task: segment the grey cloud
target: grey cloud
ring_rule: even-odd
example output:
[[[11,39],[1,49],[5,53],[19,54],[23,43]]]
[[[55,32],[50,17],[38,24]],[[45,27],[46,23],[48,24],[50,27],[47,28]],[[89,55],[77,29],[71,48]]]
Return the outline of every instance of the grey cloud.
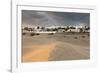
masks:
[[[90,19],[90,17],[89,13],[73,13],[69,12],[71,13],[67,12],[47,12],[39,11],[27,10],[23,10],[22,13],[22,24],[25,25],[23,24],[37,25],[37,24],[41,26],[45,26],[60,25],[68,25],[69,24],[74,25],[78,24],[83,23],[86,25],[87,25],[91,24],[89,23]]]

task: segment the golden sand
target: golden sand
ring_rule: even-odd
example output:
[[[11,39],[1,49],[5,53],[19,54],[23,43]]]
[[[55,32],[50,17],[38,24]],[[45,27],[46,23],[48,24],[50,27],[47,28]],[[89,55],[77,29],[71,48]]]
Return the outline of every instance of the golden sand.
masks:
[[[23,54],[22,60],[23,58],[23,62],[29,62],[42,61],[48,61],[49,56],[52,50],[55,49],[55,48],[58,43],[50,43],[52,44],[40,45],[33,45],[32,49],[33,48],[37,48],[37,49],[30,52],[24,55]]]

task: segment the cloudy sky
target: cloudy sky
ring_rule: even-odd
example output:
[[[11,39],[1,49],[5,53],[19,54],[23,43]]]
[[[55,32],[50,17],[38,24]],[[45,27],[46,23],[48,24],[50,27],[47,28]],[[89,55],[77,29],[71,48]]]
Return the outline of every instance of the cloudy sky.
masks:
[[[22,25],[26,25],[41,26],[52,26],[57,25],[55,26],[65,25],[63,26],[70,25],[88,25],[89,27],[90,14],[88,13],[79,13],[65,12],[50,12],[40,11],[26,10],[22,10]]]

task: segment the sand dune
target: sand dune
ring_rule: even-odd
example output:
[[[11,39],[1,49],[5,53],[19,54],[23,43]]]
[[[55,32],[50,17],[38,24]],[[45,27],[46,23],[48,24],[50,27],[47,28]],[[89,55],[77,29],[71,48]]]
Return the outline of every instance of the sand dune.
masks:
[[[86,35],[85,34],[85,38],[80,37],[84,35],[83,34],[79,35],[63,35],[55,34],[53,35],[46,35],[30,36],[26,36],[28,35],[23,36],[22,41],[22,62],[26,63],[27,62],[34,62],[49,61],[53,61],[68,60],[73,60],[88,59],[90,58],[90,50],[89,43],[90,45],[89,41],[89,37]],[[74,38],[77,37],[77,39]]]
[[[37,49],[32,51],[28,53],[23,56],[23,62],[27,62],[40,61],[48,61],[49,56],[53,49],[55,49],[55,46],[58,44],[56,43],[50,43],[52,44],[40,45],[35,46],[37,45],[34,46],[34,44],[32,48],[39,48]]]

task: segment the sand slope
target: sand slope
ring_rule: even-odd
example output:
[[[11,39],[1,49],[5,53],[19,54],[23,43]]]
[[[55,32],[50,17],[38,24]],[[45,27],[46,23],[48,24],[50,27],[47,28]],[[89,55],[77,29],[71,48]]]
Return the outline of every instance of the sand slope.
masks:
[[[47,61],[49,57],[49,56],[53,49],[55,49],[55,47],[57,43],[50,43],[52,44],[42,45],[36,46],[34,47],[34,44],[33,47],[34,48],[39,48],[37,49],[39,50],[34,50],[29,53],[25,54],[23,57],[24,61],[22,62],[27,62],[40,61]]]
[[[83,36],[85,36],[84,38],[82,37],[83,35],[84,34],[80,35],[62,35],[57,34],[53,35],[46,35],[30,36],[26,36],[28,35],[23,36],[22,41],[22,62],[26,63],[27,62],[34,62],[49,61],[53,61],[68,60],[75,60],[88,59],[90,58],[90,54],[89,37],[86,35]],[[77,38],[77,39],[75,38],[76,36]]]

